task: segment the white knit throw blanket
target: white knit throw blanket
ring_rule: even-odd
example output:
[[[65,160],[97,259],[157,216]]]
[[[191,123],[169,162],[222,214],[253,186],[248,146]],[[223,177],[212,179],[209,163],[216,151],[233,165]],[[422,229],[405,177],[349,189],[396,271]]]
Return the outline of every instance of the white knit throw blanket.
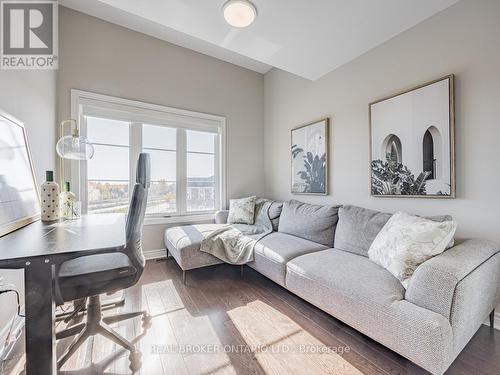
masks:
[[[243,224],[235,224],[227,225],[207,235],[201,244],[200,251],[208,253],[230,264],[240,265],[245,264],[254,260],[254,248],[257,242],[265,236],[273,231],[272,223],[269,217],[269,211],[272,201],[263,199],[259,199],[256,203],[255,210],[255,224],[251,225]]]

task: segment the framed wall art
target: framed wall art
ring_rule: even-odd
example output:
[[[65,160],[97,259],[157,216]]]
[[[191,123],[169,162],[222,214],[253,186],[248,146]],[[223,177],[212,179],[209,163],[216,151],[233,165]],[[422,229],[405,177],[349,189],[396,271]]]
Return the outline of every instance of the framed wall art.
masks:
[[[311,123],[292,129],[291,134],[291,192],[294,194],[303,194],[324,195],[328,195],[328,160],[329,138],[329,119],[325,118],[318,121]]]
[[[371,195],[377,197],[414,197],[455,198],[455,190],[454,85],[454,76],[450,75],[369,104],[371,149]]]

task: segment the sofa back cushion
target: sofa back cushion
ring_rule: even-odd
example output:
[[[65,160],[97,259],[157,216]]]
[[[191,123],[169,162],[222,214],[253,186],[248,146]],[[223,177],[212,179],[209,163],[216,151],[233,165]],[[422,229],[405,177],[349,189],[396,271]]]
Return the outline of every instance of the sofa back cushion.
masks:
[[[284,233],[292,235],[312,241],[329,247],[333,247],[335,233],[335,229],[338,219],[338,206],[324,206],[307,204],[294,200],[284,202],[279,222],[278,231]]]
[[[338,214],[339,218],[335,234],[335,248],[341,250],[368,257],[368,251],[375,238],[387,222],[392,216],[392,214],[349,205],[340,208]],[[430,216],[425,218],[438,222],[450,221],[453,218],[447,214],[442,216]],[[453,239],[447,247],[448,248],[453,246]]]
[[[380,231],[390,218],[391,214],[349,205],[339,208],[339,223],[338,221],[335,237],[335,248],[341,250],[368,257],[368,251],[373,241]]]

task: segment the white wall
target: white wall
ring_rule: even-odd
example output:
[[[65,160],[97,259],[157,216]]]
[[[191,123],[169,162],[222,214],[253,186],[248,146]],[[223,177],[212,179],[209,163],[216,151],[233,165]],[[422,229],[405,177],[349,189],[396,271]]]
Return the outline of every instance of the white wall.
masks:
[[[330,167],[331,194],[326,197],[300,196],[295,198],[309,202],[353,204],[388,211],[404,210],[418,214],[452,214],[459,224],[458,237],[482,237],[500,242],[498,214],[500,207],[500,149],[499,145],[500,135],[500,0],[464,0],[313,83],[274,68],[265,77],[265,168],[266,196],[283,199],[294,198],[290,192],[290,129],[304,123],[326,116],[331,116]],[[368,103],[450,73],[456,74],[456,118],[457,200],[432,199],[370,198],[369,161],[369,134]]]
[[[54,170],[55,166],[55,96],[56,72],[50,71],[10,71],[0,70],[0,108],[18,119],[24,123],[30,141],[33,161],[39,183],[44,181],[46,170]],[[16,304],[15,296],[11,294],[0,295],[0,333],[15,312]],[[4,282],[15,284],[20,292],[24,295],[24,277],[22,271],[14,270],[0,270],[0,278],[4,277]]]
[[[70,89],[73,88],[157,104],[226,116],[227,120],[227,198],[256,194],[260,195],[264,192],[263,171],[263,75],[165,42],[77,12],[60,7],[60,68],[58,78],[58,120],[67,119],[70,113]],[[163,239],[164,226],[147,226],[144,231],[145,250],[164,248]]]

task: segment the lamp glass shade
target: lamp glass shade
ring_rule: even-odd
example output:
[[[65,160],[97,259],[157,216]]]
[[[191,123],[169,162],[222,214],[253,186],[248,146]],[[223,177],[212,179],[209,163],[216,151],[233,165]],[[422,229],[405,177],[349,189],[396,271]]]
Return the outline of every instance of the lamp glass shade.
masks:
[[[92,158],[94,154],[94,146],[89,142],[87,138],[83,136],[67,135],[60,138],[56,145],[56,150],[59,156],[64,159],[79,160],[88,160]]]

